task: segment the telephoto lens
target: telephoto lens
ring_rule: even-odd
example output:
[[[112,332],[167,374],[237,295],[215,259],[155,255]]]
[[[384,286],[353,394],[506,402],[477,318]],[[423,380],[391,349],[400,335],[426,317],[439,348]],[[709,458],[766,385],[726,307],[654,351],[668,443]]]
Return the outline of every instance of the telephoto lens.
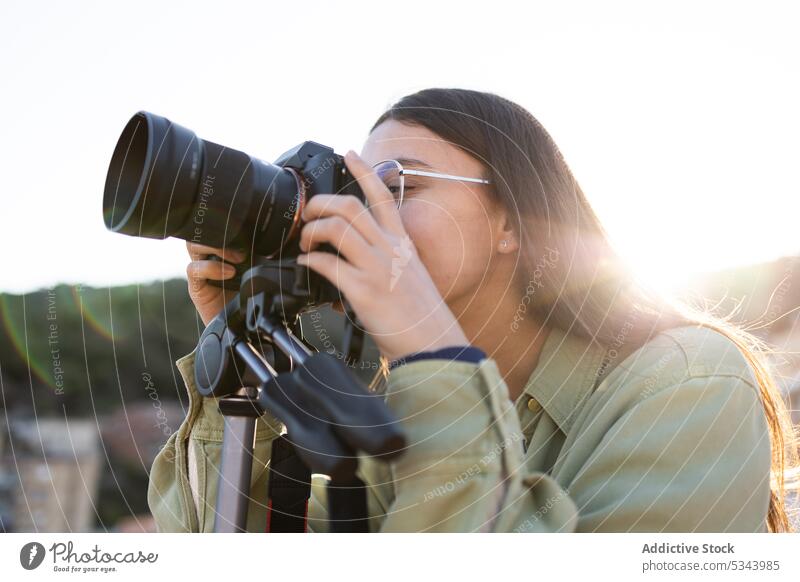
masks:
[[[198,138],[194,132],[163,117],[141,110],[131,118],[123,130],[113,153],[106,178],[103,200],[103,214],[106,227],[112,231],[133,236],[161,239],[175,237],[217,248],[233,248],[244,252],[249,258],[237,271],[254,263],[256,258],[290,260],[299,254],[299,232],[302,225],[301,214],[308,199],[317,193],[352,194],[364,201],[364,194],[346,168],[343,157],[333,152],[332,148],[308,140],[286,152],[274,163],[269,163],[237,150]],[[239,276],[235,281],[228,280],[224,286],[237,288]],[[329,245],[322,245],[324,250],[335,252]]]

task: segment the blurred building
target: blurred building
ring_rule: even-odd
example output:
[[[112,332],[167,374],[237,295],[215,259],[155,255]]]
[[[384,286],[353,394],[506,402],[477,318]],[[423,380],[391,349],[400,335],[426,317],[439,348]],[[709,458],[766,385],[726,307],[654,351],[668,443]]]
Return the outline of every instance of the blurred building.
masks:
[[[13,419],[3,430],[3,447],[0,451],[0,502],[3,530],[7,532],[85,532],[94,530],[95,508],[100,472],[100,453],[96,422],[92,420],[71,420],[47,418],[33,419]]]

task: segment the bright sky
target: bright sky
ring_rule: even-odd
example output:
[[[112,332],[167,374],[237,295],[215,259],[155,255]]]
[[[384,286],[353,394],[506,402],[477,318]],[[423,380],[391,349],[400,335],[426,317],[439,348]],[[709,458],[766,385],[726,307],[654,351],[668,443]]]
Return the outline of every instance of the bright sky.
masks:
[[[106,232],[100,213],[107,164],[124,123],[140,108],[165,116],[207,138],[270,161],[293,145],[310,138],[339,150],[360,149],[373,120],[401,95],[430,86],[458,86],[500,93],[529,109],[554,137],[621,252],[649,283],[672,288],[690,273],[800,253],[800,107],[800,22],[790,3],[664,3],[657,9],[653,3],[491,2],[292,3],[188,2],[4,2],[0,6],[0,65],[2,120],[0,147],[0,233],[4,250],[0,291],[22,292],[62,282],[105,286],[184,275],[186,260],[184,242],[137,239]]]

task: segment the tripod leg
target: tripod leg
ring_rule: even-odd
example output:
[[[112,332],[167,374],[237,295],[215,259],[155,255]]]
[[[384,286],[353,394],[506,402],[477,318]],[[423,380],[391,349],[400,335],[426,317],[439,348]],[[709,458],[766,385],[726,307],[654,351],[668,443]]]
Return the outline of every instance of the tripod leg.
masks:
[[[311,472],[296,453],[294,447],[288,439],[285,433],[273,441],[269,472],[267,532],[298,533],[305,533],[307,529],[308,506],[311,490]]]
[[[328,507],[331,532],[369,533],[368,514],[365,483],[353,474],[352,480],[342,481],[330,481],[327,486]]]
[[[237,533],[246,531],[247,510],[250,497],[250,486],[255,433],[256,418],[241,416],[224,416],[224,428],[219,482],[214,531],[220,533]]]

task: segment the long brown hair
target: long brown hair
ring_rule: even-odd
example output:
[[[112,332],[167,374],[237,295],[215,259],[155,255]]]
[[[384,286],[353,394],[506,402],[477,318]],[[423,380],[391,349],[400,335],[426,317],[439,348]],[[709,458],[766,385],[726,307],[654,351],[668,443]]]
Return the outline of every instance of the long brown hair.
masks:
[[[771,450],[771,496],[766,524],[771,532],[793,531],[785,501],[787,489],[795,487],[798,462],[797,436],[785,404],[769,368],[766,344],[747,329],[707,310],[662,297],[638,282],[613,248],[604,229],[550,135],[528,110],[495,94],[463,89],[431,88],[403,97],[379,117],[371,131],[388,119],[424,127],[482,162],[494,186],[489,190],[515,220],[515,230],[520,242],[520,267],[516,277],[521,290],[528,284],[523,275],[534,272],[545,248],[559,249],[559,260],[548,263],[548,269],[538,269],[536,300],[530,303],[533,316],[544,325],[558,327],[607,346],[619,346],[622,333],[628,352],[664,330],[685,325],[703,325],[722,333],[735,343],[753,369],[770,432]]]

